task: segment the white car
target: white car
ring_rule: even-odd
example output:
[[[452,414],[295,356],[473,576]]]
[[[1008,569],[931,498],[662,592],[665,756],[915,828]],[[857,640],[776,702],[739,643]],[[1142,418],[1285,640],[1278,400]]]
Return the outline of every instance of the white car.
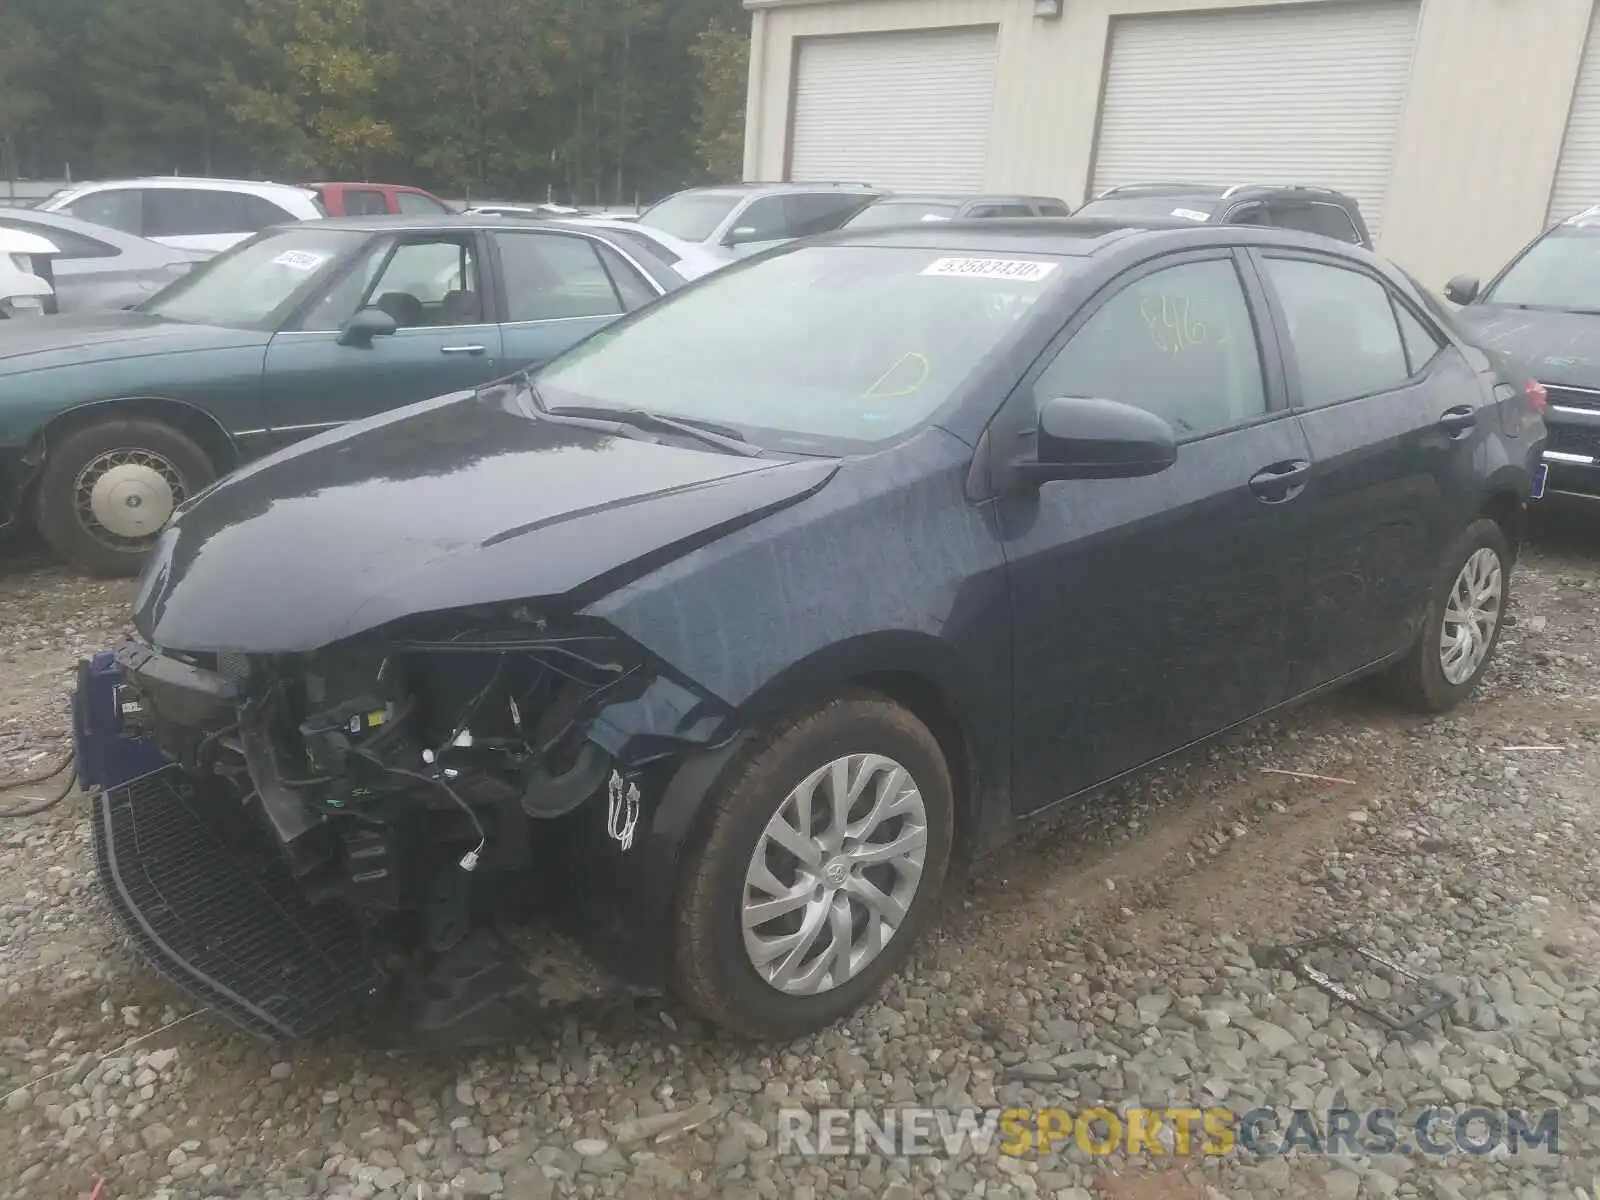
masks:
[[[692,243],[634,221],[607,216],[561,218],[559,223],[605,228],[611,231],[619,240],[653,254],[687,279],[695,279],[736,261],[735,255],[719,253],[704,245]]]
[[[314,190],[283,184],[174,176],[83,183],[57,192],[38,206],[41,210],[58,212],[180,249],[216,252],[224,250],[267,227],[292,221],[319,219],[326,215]]]
[[[47,311],[47,303],[54,295],[53,287],[41,271],[41,259],[47,260],[60,252],[55,244],[40,235],[0,228],[0,319],[41,315]]]

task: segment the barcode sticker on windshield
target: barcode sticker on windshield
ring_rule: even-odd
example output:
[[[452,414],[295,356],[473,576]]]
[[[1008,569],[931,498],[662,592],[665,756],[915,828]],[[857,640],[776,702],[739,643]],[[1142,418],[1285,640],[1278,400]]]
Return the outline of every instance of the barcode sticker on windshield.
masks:
[[[994,279],[1005,279],[1034,282],[1044,279],[1057,268],[1054,262],[984,258],[941,258],[920,272],[924,276],[967,277]]]
[[[1196,210],[1184,208],[1177,208],[1172,211],[1171,215],[1188,219],[1194,221],[1204,222],[1209,220],[1209,214]]]
[[[290,250],[281,253],[272,260],[272,264],[284,266],[297,271],[313,271],[328,260],[329,255],[297,250]]]

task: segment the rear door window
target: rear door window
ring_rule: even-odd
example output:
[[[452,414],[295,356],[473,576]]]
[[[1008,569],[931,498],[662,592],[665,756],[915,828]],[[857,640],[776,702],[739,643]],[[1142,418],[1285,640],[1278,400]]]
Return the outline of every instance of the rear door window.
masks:
[[[869,197],[828,192],[824,193],[794,193],[783,198],[791,235],[798,238],[835,230],[866,205]]]
[[[138,236],[144,233],[143,199],[144,193],[141,189],[119,188],[90,193],[67,204],[62,209],[75,218]]]
[[[239,227],[228,232],[248,232],[253,233],[272,226],[300,219],[298,215],[265,198],[247,193],[235,193],[231,195],[235,208],[234,222]]]
[[[1267,205],[1267,223],[1282,228],[1317,234],[1352,244],[1360,244],[1360,238],[1355,226],[1346,210],[1334,204],[1278,201]]]
[[[249,232],[242,225],[242,216],[235,207],[233,194],[203,189],[164,188],[151,190],[146,196],[146,232],[150,237],[226,234]]]
[[[78,233],[33,222],[12,219],[8,216],[0,216],[0,228],[9,228],[38,235],[51,241],[60,251],[58,258],[62,261],[113,257],[121,253],[115,246]]]
[[[343,195],[345,214],[353,216],[385,215],[389,212],[387,199],[381,190],[361,188],[363,189],[345,189]]]
[[[610,246],[595,242],[595,248],[598,252],[613,283],[627,310],[631,312],[648,304],[657,298],[657,293],[623,255]]]
[[[1043,203],[1039,205],[1040,215],[1048,217],[1067,217],[1071,215],[1070,210],[1064,205],[1052,203]]]
[[[751,242],[783,239],[793,236],[791,222],[784,196],[768,196],[754,200],[734,218],[733,235],[741,241]]]
[[[434,215],[450,213],[450,209],[430,196],[416,192],[401,191],[396,194],[398,211],[402,214],[411,215]]]
[[[498,232],[493,235],[498,251],[506,295],[506,320],[513,323],[619,315],[625,310],[591,241],[582,237],[530,232]]]
[[[1313,260],[1270,256],[1265,258],[1266,273],[1288,325],[1288,335],[1299,378],[1301,406],[1315,408],[1404,387],[1412,372],[1389,290],[1375,278],[1358,271]]]
[[[1033,210],[1025,204],[989,204],[976,206],[967,213],[968,217],[979,218],[1028,217],[1034,215]]]

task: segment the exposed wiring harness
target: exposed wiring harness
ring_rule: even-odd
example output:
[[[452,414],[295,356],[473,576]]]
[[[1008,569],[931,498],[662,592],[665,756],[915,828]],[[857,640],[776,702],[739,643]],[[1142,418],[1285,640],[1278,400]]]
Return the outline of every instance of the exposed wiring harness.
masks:
[[[0,807],[0,818],[19,818],[37,815],[55,807],[70,794],[79,778],[75,753],[69,751],[55,767],[43,773],[14,779],[0,779],[0,795],[8,794],[18,789],[47,782],[70,770],[65,783],[57,794],[48,799],[25,804],[15,807]]]

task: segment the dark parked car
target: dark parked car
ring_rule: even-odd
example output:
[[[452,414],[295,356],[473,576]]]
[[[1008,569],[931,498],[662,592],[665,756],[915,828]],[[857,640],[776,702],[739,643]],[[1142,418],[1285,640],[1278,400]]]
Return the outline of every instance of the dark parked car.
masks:
[[[1551,496],[1583,500],[1600,500],[1600,210],[1600,205],[1550,229],[1531,242],[1484,288],[1475,277],[1456,277],[1446,287],[1446,297],[1463,306],[1456,315],[1465,332],[1482,346],[1504,357],[1506,369],[1519,377],[1540,382],[1548,402],[1549,445],[1544,456]]]
[[[892,193],[868,205],[840,228],[856,230],[935,221],[998,218],[1066,217],[1072,214],[1070,208],[1060,199],[1010,194],[987,194],[977,195],[934,193]]]
[[[1153,229],[1056,220],[960,223],[820,238],[726,268],[592,337],[541,371],[332,431],[233,475],[180,511],[152,554],[135,606],[139,643],[121,652],[133,693],[180,767],[99,801],[101,860],[124,918],[202,996],[224,984],[292,1035],[384,985],[392,950],[428,985],[410,992],[423,1025],[488,1029],[497,978],[489,921],[533,895],[555,902],[589,950],[634,988],[672,987],[709,1020],[753,1036],[788,1037],[829,1024],[873,995],[927,924],[954,854],[982,852],[1064,801],[1244,721],[1374,672],[1420,709],[1446,711],[1473,692],[1497,643],[1543,431],[1521,394],[1499,393],[1492,363],[1432,315],[1406,278],[1372,254],[1306,235],[1223,226]],[[296,969],[253,972],[221,949],[250,941],[209,906],[175,897],[245,894],[247,878],[265,899],[250,912]],[[155,813],[166,845],[195,845],[212,823],[243,822],[230,853],[155,855]]]
[[[0,527],[30,517],[55,551],[88,571],[135,574],[144,552],[175,507],[222,472],[313,432],[542,363],[595,330],[684,282],[671,267],[604,231],[534,225],[505,218],[379,218],[323,220],[269,230],[211,260],[131,311],[87,313],[0,324]]]
[[[1373,243],[1357,202],[1347,195],[1326,188],[1276,184],[1243,184],[1226,187],[1185,183],[1128,184],[1108,190],[1080,208],[1075,215],[1085,218],[1109,217],[1115,219],[1161,216],[1174,216],[1202,223],[1265,226],[1318,234],[1371,249]]]

